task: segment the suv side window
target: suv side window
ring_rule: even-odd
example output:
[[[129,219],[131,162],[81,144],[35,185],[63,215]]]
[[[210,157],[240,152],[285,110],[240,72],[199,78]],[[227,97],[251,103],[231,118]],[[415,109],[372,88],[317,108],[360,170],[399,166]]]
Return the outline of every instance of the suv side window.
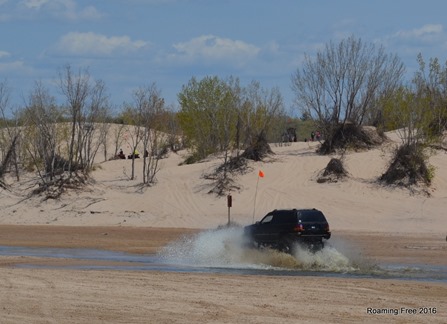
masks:
[[[296,223],[297,221],[296,213],[294,211],[286,210],[282,210],[284,211],[279,211],[275,212],[273,222],[271,223],[280,224],[285,224]]]
[[[261,221],[260,223],[262,224],[266,224],[271,222],[273,218],[273,214],[267,214]]]

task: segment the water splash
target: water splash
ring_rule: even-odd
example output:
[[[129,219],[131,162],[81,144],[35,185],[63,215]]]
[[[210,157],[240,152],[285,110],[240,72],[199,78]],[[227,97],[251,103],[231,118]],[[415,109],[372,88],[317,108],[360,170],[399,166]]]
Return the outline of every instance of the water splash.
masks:
[[[243,248],[244,243],[243,236],[243,232],[241,228],[232,227],[232,228],[205,231],[192,236],[186,236],[179,240],[172,243],[167,246],[159,253],[159,257],[163,259],[165,262],[191,265],[215,267],[236,267],[245,264],[244,259],[245,252]]]
[[[271,249],[255,249],[246,247],[242,227],[232,227],[214,230],[208,230],[192,236],[186,236],[179,240],[168,245],[159,253],[159,257],[166,263],[206,267],[238,268],[255,269],[269,269],[319,271],[350,273],[366,270],[365,262],[349,258],[332,245],[326,244],[325,248],[314,253],[304,247],[296,246],[294,256]]]

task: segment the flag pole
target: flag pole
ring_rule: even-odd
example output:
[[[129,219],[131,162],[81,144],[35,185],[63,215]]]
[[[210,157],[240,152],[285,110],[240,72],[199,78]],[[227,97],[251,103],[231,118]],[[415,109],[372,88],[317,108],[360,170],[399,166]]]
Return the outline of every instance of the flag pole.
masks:
[[[255,192],[254,203],[253,214],[252,219],[252,223],[254,223],[255,212],[256,206],[256,200],[258,187],[259,179],[260,178],[258,174],[256,188]]]

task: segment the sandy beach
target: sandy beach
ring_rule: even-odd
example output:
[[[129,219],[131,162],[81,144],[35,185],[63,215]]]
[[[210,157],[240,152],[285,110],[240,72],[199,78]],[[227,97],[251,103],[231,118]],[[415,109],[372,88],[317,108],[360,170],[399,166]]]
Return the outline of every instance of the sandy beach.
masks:
[[[350,323],[447,323],[447,282],[442,281],[318,275],[300,276],[240,275],[235,274],[77,269],[69,265],[95,264],[95,261],[14,256],[0,256],[0,323],[325,323],[331,322]],[[385,169],[393,146],[399,140],[390,133],[390,142],[374,150],[349,153],[346,158],[349,179],[335,183],[320,184],[314,181],[331,157],[314,154],[317,143],[294,143],[288,146],[271,146],[276,154],[264,162],[251,164],[249,172],[236,178],[240,189],[232,193],[231,221],[241,226],[250,224],[272,209],[316,207],[324,212],[331,226],[331,248],[348,260],[358,257],[373,264],[427,265],[447,267],[447,222],[444,215],[447,198],[447,154],[439,152],[429,159],[436,172],[433,184],[426,193],[379,186],[375,180]],[[210,183],[202,177],[221,161],[218,157],[193,165],[179,165],[186,153],[179,152],[163,159],[156,186],[141,188],[141,161],[137,161],[137,179],[129,180],[130,160],[116,160],[100,163],[92,175],[93,181],[82,191],[68,193],[59,200],[43,200],[39,197],[26,198],[22,194],[32,177],[23,177],[20,183],[9,180],[12,188],[0,192],[0,246],[87,248],[153,255],[185,237],[192,237],[226,224],[228,215],[226,198],[208,194]],[[262,170],[266,177],[258,179],[258,170]]]
[[[92,261],[27,257],[0,257],[2,323],[199,323],[304,323],[351,322],[392,323],[445,323],[447,316],[445,301],[447,294],[447,284],[403,280],[355,278],[351,279],[316,276],[255,276],[245,275],[140,271],[74,270],[69,267],[104,263]],[[4,226],[0,227],[0,245],[45,247],[96,248],[141,253],[155,252],[167,244],[183,235],[195,235],[195,230],[156,228],[109,227]],[[343,232],[339,238],[360,247],[365,259],[379,261],[445,264],[446,245],[434,236],[418,236],[418,248],[408,236],[351,233]],[[20,268],[25,264],[40,265],[44,268]]]

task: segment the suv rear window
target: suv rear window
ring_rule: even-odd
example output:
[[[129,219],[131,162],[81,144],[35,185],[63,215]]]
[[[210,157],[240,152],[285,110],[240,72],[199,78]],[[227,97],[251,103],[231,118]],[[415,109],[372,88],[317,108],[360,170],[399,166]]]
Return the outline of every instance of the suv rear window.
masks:
[[[317,210],[308,210],[304,211],[300,211],[299,214],[299,219],[303,222],[327,222],[325,217],[323,213],[321,211]]]

